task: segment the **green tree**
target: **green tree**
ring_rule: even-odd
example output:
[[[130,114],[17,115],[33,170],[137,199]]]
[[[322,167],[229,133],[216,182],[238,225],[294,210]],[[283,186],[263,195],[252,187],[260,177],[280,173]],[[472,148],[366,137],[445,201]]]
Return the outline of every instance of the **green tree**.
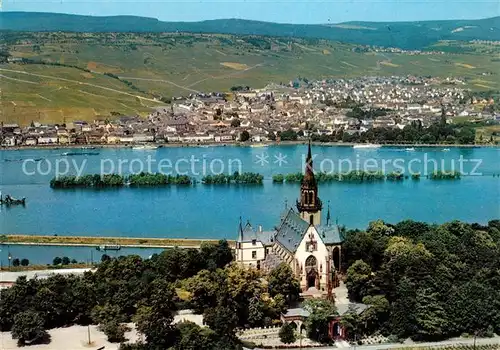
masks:
[[[428,288],[419,288],[416,293],[416,307],[414,311],[415,317],[415,327],[416,333],[412,336],[416,340],[438,340],[443,338],[445,329],[447,328],[447,316],[442,304],[439,302],[437,294]]]
[[[411,282],[409,278],[403,277],[398,284],[396,288],[396,292],[393,298],[394,300],[391,306],[390,317],[390,325],[391,333],[400,338],[404,338],[415,333],[415,321],[414,312],[416,304],[415,284]]]
[[[287,130],[279,133],[279,135],[282,141],[296,141],[298,137],[296,132],[294,130],[290,129]]]
[[[94,323],[100,324],[109,323],[115,321],[119,323],[125,321],[125,319],[121,312],[120,307],[113,304],[107,303],[103,305],[97,305],[92,309],[91,313],[91,317]]]
[[[119,350],[151,350],[151,347],[150,347],[146,344],[142,342],[138,342],[140,343],[132,343],[134,344],[128,343],[121,343],[119,347]]]
[[[28,266],[29,264],[29,260],[25,258],[24,257],[21,261],[21,265],[24,266]]]
[[[151,264],[159,274],[163,275],[166,280],[170,282],[173,282],[179,279],[183,279],[188,278],[194,275],[203,268],[206,262],[202,257],[199,251],[195,249],[181,249],[176,247],[172,249],[164,250],[162,253],[155,256],[151,259]]]
[[[309,299],[304,303],[304,307],[310,314],[305,323],[306,325],[308,337],[313,340],[323,343],[329,342],[328,328],[329,320],[331,317],[336,315],[337,313],[335,306],[332,302],[327,300],[313,299]]]
[[[285,322],[282,326],[279,332],[279,336],[282,343],[289,344],[294,343],[296,340],[296,336],[293,328],[289,323],[285,321]]]
[[[70,264],[70,259],[68,257],[64,256],[61,260],[62,265],[66,265]]]
[[[215,349],[215,342],[216,340],[214,331],[208,328],[202,328],[196,324],[188,321],[177,323],[176,327],[178,330],[179,335],[178,340],[174,348],[177,350],[210,350]]]
[[[276,174],[272,176],[272,179],[274,183],[283,183],[284,181],[284,176],[281,174]]]
[[[16,267],[20,266],[20,262],[19,258],[14,258],[12,261],[12,266]]]
[[[360,316],[357,311],[350,307],[346,313],[342,316],[341,323],[344,328],[346,334],[346,338],[351,341],[355,341],[361,339],[363,332],[363,322]]]
[[[44,328],[44,321],[40,314],[36,312],[32,311],[25,311],[18,314],[14,316],[14,323],[12,329],[12,335],[13,339],[18,339],[18,345],[32,344],[36,344],[42,342],[46,342],[51,338]]]
[[[99,325],[99,329],[106,335],[109,342],[114,343],[120,343],[126,341],[125,334],[129,329],[126,325],[120,323],[116,320],[110,320]]]
[[[273,269],[269,275],[268,280],[268,288],[269,294],[273,297],[279,294],[283,295],[289,303],[295,300],[299,297],[300,290],[300,286],[299,281],[295,278],[292,270],[288,263],[280,263],[277,267]]]
[[[205,310],[204,315],[204,322],[216,333],[217,337],[227,337],[230,339],[235,340],[235,330],[238,324],[238,315],[234,312],[238,305],[228,296],[223,296],[221,295],[216,306]]]
[[[346,285],[348,292],[349,298],[354,301],[361,301],[369,292],[371,288],[372,272],[371,267],[362,260],[358,260],[347,269]]]
[[[22,276],[17,279],[15,284],[11,288],[0,290],[0,327],[3,331],[7,331],[12,328],[14,321],[14,316],[27,310],[35,308],[35,297],[40,280],[32,279],[28,280],[26,276]]]
[[[264,321],[264,303],[260,300],[259,296],[254,296],[254,297],[250,299],[248,309],[248,323],[251,327],[255,327],[262,326]]]
[[[238,127],[242,124],[241,123],[240,119],[236,118],[232,120],[231,123],[231,127]]]
[[[153,282],[151,286],[152,291],[150,297],[144,303],[136,315],[136,329],[145,336],[148,345],[156,349],[167,349],[172,346],[177,342],[177,329],[172,325],[174,305],[174,288],[164,280],[158,279]]]
[[[363,303],[370,307],[362,313],[362,321],[364,325],[364,333],[368,334],[372,334],[378,331],[383,331],[387,328],[388,324],[389,317],[390,311],[390,305],[388,301],[385,296],[381,295],[376,295],[372,296],[367,296],[363,298]]]
[[[196,275],[183,281],[182,285],[186,291],[190,294],[189,299],[191,307],[198,313],[203,313],[204,310],[217,304],[217,297],[222,288],[224,290],[224,278],[222,270],[213,271],[203,270]]]
[[[219,303],[216,307],[205,310],[204,317],[205,323],[215,332],[215,336],[217,340],[215,348],[220,349],[235,349],[239,341],[234,334],[238,323],[238,318],[233,309],[237,306],[231,301],[226,299],[226,301]]]
[[[241,142],[245,142],[249,140],[250,139],[250,135],[248,131],[246,130],[245,130],[241,132],[240,136],[240,140]]]
[[[225,239],[220,241],[216,244],[205,242],[202,243],[200,249],[201,255],[200,259],[205,263],[205,267],[212,270],[224,267],[233,261],[233,257],[231,248]]]
[[[276,314],[276,318],[279,318],[282,313],[285,313],[287,306],[285,298],[282,294],[277,294],[271,301],[270,306],[275,313]]]

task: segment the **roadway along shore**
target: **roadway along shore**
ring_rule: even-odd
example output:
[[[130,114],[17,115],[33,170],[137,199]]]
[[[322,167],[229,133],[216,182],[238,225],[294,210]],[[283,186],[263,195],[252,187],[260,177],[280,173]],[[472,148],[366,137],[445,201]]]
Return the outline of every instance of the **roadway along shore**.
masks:
[[[148,143],[148,144],[166,148],[173,147],[198,147],[202,146],[215,147],[235,146],[240,147],[249,147],[256,144],[270,146],[289,146],[307,144],[308,140],[300,140],[296,141],[283,141],[279,142],[273,141],[259,143],[237,142],[239,141],[226,142],[189,143]],[[94,147],[97,149],[121,149],[132,148],[135,144],[53,144],[51,145],[45,145],[27,146],[23,145],[17,146],[0,146],[0,150],[24,150],[79,149],[87,147]],[[492,144],[429,144],[403,143],[393,144],[381,143],[382,147],[414,147],[447,148],[463,148],[486,147],[498,148],[500,145]],[[351,147],[360,143],[336,142],[312,142],[313,145],[335,147]]]
[[[106,245],[118,245],[125,248],[171,248],[175,247],[186,248],[199,248],[203,242],[212,243],[219,242],[215,239],[190,239],[168,238],[126,237],[101,237],[79,236],[59,236],[37,235],[16,235],[0,235],[0,244],[13,245],[53,246],[85,246],[96,247]],[[234,248],[235,242],[228,240],[229,245]]]

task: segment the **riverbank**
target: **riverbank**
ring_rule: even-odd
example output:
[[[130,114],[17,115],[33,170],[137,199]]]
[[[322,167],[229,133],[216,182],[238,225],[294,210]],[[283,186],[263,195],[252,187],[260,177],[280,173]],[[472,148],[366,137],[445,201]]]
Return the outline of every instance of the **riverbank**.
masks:
[[[188,248],[199,248],[202,243],[215,243],[219,241],[215,239],[190,239],[168,238],[150,238],[128,237],[99,237],[77,236],[66,236],[30,235],[7,234],[0,236],[0,244],[11,245],[57,246],[61,246],[76,247],[80,246],[89,247],[98,247],[104,245],[118,245],[125,248],[171,248],[175,247]],[[235,242],[228,240],[229,245],[234,248]]]
[[[155,146],[162,148],[171,148],[225,147],[253,147],[282,146],[290,146],[307,144],[308,140],[299,140],[295,141],[270,141],[258,143],[237,142],[237,141],[230,142],[192,143],[148,143],[148,145]],[[10,147],[0,146],[0,150],[12,151],[21,150],[46,150],[69,149],[82,149],[86,150],[91,149],[131,149],[136,145],[122,144],[82,144],[80,145],[72,144],[70,145],[45,145],[27,146],[23,145]],[[479,147],[498,148],[500,145],[490,144],[421,144],[409,143],[387,144],[381,143],[381,147],[410,147],[463,148],[472,148]],[[316,146],[341,147],[351,147],[360,143],[336,142],[318,142],[316,141],[311,143]]]
[[[79,263],[64,265],[37,264],[31,264],[27,266],[0,266],[0,271],[4,272],[0,275],[0,282],[8,280],[6,277],[6,272],[13,273],[13,275],[27,275],[24,273],[31,271],[39,272],[44,271],[52,273],[63,273],[68,270],[73,270],[90,269],[95,267],[96,263]]]

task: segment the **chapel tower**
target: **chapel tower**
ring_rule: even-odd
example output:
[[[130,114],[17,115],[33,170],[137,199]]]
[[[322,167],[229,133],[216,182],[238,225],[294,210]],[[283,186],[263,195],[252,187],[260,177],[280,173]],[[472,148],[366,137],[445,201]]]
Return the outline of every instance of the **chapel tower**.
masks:
[[[321,222],[321,215],[322,203],[318,196],[318,189],[313,170],[313,163],[310,140],[308,143],[308,152],[305,167],[306,167],[304,177],[301,184],[300,192],[300,196],[297,202],[297,209],[302,219],[312,225],[319,226]]]

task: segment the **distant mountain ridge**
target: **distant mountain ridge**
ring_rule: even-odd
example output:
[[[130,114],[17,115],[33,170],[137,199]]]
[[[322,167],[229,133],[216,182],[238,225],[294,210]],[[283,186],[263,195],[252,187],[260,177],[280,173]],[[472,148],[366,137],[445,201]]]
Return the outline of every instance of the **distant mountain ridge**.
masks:
[[[363,22],[357,21],[334,24],[286,24],[237,19],[223,19],[194,22],[163,22],[153,18],[133,16],[109,16],[103,17],[50,13],[24,12],[0,12],[0,30],[27,31],[107,32],[174,32],[213,33],[244,35],[257,35],[331,40],[366,45],[373,45],[389,47],[397,47],[405,49],[422,49],[440,40],[500,40],[500,16],[490,18],[474,20],[456,20],[401,22]]]

